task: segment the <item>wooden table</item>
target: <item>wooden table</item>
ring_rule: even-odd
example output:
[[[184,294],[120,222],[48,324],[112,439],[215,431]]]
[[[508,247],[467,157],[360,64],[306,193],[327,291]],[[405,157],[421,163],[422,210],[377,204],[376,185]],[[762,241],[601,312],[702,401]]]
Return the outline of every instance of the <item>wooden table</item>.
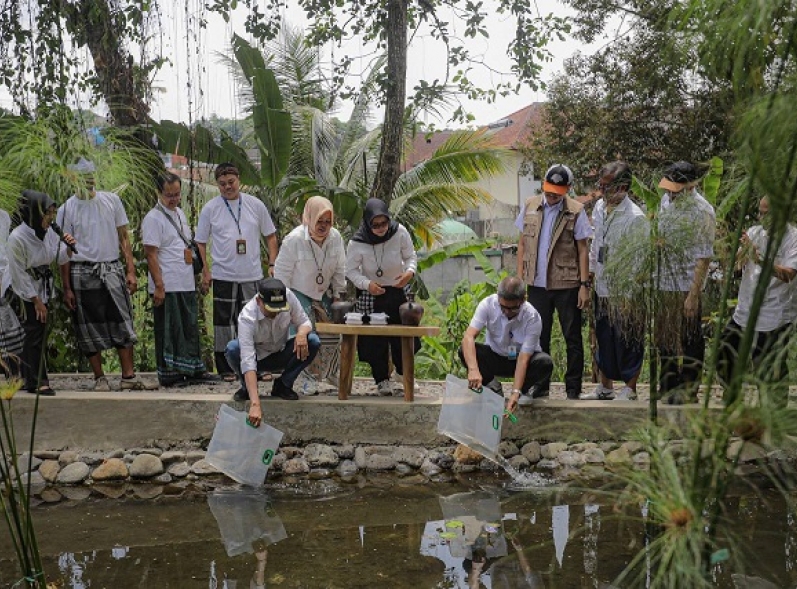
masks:
[[[339,386],[338,398],[345,401],[351,393],[354,370],[357,336],[362,335],[370,336],[401,337],[402,351],[404,400],[411,403],[414,399],[414,338],[422,336],[433,336],[438,335],[440,331],[439,327],[423,326],[381,325],[352,325],[325,323],[317,322],[315,331],[320,334],[338,334],[342,336],[341,347]]]

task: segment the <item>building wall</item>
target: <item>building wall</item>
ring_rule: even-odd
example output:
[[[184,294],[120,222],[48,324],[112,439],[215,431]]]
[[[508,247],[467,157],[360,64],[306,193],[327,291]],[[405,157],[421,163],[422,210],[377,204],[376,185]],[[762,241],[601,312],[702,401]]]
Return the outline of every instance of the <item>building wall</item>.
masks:
[[[472,256],[466,255],[449,258],[434,266],[421,272],[420,276],[430,293],[442,290],[441,301],[446,302],[455,286],[462,280],[466,280],[470,283],[477,283],[486,281],[486,276],[477,260]],[[495,270],[505,270],[510,273],[514,273],[516,265],[514,249],[508,249],[500,251],[493,250],[486,252],[488,259]]]

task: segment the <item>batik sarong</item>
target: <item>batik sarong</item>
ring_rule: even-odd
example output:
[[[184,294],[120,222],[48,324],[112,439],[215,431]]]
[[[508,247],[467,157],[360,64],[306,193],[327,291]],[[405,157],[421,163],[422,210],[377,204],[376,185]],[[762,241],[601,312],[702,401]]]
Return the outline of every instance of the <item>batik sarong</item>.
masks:
[[[131,301],[122,264],[118,260],[110,262],[71,262],[71,283],[76,301],[76,309],[73,315],[79,349],[85,356],[91,356],[103,350],[113,348],[121,349],[135,344],[137,340],[133,325]]]
[[[201,356],[200,340],[198,325],[198,309],[196,292],[178,292],[174,293],[166,293],[163,304],[154,308],[154,329],[158,380],[163,384],[179,380],[184,376],[192,376],[204,374],[206,368]]]

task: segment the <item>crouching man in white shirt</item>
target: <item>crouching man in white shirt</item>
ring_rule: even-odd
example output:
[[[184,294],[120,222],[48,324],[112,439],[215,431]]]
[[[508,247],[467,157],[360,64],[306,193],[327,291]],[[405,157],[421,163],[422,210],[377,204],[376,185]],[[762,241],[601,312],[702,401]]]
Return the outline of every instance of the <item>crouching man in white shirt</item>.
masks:
[[[533,397],[548,396],[548,389],[536,386],[549,382],[553,367],[552,357],[542,351],[540,344],[542,321],[538,312],[526,300],[525,284],[518,277],[506,277],[499,283],[498,293],[490,296],[480,302],[464,335],[459,354],[468,371],[467,376],[469,387],[479,390],[483,383],[500,394],[502,387],[496,376],[513,377],[512,390],[507,408],[510,413],[520,404],[530,404]],[[485,344],[476,343],[477,336],[484,327],[486,331]]]

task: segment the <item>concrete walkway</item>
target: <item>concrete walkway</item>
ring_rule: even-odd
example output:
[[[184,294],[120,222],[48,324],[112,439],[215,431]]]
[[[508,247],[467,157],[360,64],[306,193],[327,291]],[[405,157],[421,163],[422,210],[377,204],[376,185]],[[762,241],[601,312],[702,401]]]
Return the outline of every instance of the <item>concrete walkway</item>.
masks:
[[[244,411],[244,404],[231,401],[237,385],[233,383],[139,392],[117,391],[101,393],[88,390],[93,382],[90,375],[51,375],[51,383],[58,393],[56,397],[40,397],[34,449],[100,451],[168,444],[201,444],[212,436],[217,410],[223,402]],[[262,405],[266,422],[284,432],[283,445],[301,445],[312,442],[333,444],[416,445],[432,447],[449,443],[449,438],[436,434],[444,382],[424,381],[414,403],[405,403],[401,397],[380,397],[363,394],[373,388],[368,379],[357,379],[354,396],[345,401],[339,401],[334,390],[319,396],[303,396],[297,401],[285,401],[264,396]],[[503,438],[514,441],[566,442],[624,440],[648,418],[647,401],[566,401],[561,385],[553,385],[550,399],[541,399],[519,409],[517,424],[504,420]],[[11,402],[20,450],[27,448],[36,396],[20,391]],[[670,406],[659,404],[660,423],[683,424],[685,413],[697,411],[698,405]],[[261,395],[266,395],[271,385],[261,382]],[[118,382],[118,376],[109,378],[113,387]]]

